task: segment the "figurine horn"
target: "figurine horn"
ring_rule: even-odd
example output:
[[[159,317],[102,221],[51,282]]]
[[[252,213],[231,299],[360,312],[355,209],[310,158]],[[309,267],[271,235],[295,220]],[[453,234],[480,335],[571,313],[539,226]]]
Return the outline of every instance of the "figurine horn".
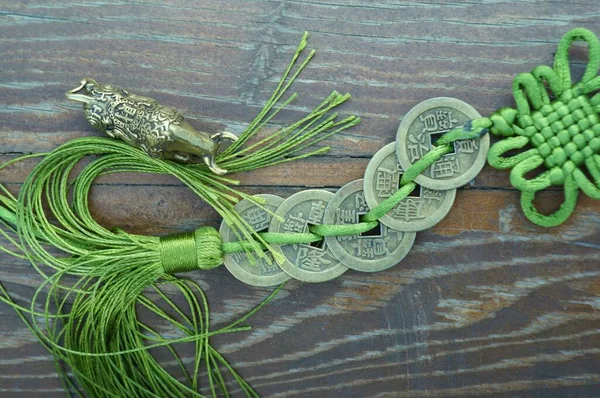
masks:
[[[227,173],[227,170],[221,168],[216,165],[215,159],[213,155],[207,154],[202,157],[203,160],[212,172],[218,175],[223,175]]]
[[[221,132],[214,134],[210,137],[220,146],[221,142],[225,140],[227,140],[231,142],[234,142],[238,140],[238,137],[232,133],[228,132]]]
[[[66,97],[70,100],[85,103],[89,103],[92,99],[92,97],[87,95],[78,93],[83,90],[85,91],[86,85],[91,82],[96,83],[91,79],[84,78],[80,81],[80,85],[70,90],[66,93]]]

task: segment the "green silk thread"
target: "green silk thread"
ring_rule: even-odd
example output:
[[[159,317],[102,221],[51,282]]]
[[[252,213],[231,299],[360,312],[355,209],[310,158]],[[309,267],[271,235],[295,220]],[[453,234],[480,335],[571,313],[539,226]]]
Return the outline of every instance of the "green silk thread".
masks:
[[[413,181],[422,171],[429,167],[447,153],[451,151],[451,142],[463,139],[471,139],[482,134],[480,130],[477,134],[467,134],[450,131],[438,140],[443,142],[424,156],[405,172],[401,181],[401,187],[391,196],[363,216],[363,221],[355,224],[333,225],[312,225],[309,233],[277,233],[269,232],[260,234],[264,241],[270,244],[280,245],[285,244],[297,244],[302,243],[306,244],[319,241],[328,236],[348,236],[361,234],[377,227],[380,218],[391,210],[415,189],[417,185]],[[251,243],[240,241],[224,243],[222,247],[224,253],[241,252]]]
[[[275,233],[269,232],[260,234],[264,241],[270,244],[280,245],[285,244],[297,244],[302,243],[306,244],[319,241],[328,236],[348,236],[361,234],[377,227],[380,218],[389,212],[412,192],[416,187],[415,178],[443,156],[452,150],[452,143],[459,140],[467,140],[478,138],[487,133],[487,129],[491,124],[490,120],[478,119],[459,129],[452,130],[440,137],[435,147],[412,165],[409,169],[405,171],[400,182],[401,187],[391,196],[363,216],[363,222],[354,224],[334,225],[312,225],[309,233]],[[224,253],[233,253],[242,251],[249,246],[250,242],[239,241],[224,243],[222,247]]]

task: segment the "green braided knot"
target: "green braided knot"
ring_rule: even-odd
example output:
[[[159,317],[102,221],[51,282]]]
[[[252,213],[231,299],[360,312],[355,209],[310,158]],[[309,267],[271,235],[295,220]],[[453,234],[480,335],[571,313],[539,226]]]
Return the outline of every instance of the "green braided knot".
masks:
[[[491,132],[505,138],[491,147],[488,157],[489,164],[500,169],[511,169],[510,180],[513,186],[522,191],[521,204],[527,218],[538,225],[549,227],[558,225],[567,220],[574,210],[580,189],[590,197],[600,200],[600,94],[591,95],[600,88],[600,79],[597,75],[600,64],[600,41],[591,31],[582,28],[570,30],[561,40],[555,58],[554,67],[538,66],[530,73],[516,75],[513,86],[516,109],[504,107],[490,116]],[[536,193],[551,186],[563,186],[565,199],[558,211],[548,215],[540,214],[533,204]],[[576,83],[572,82],[568,56],[569,48],[576,40],[588,43],[589,60],[581,81]],[[532,178],[526,176],[543,165],[547,170]],[[592,182],[582,169],[584,166],[592,177]],[[509,151],[519,152],[510,156],[504,156]]]

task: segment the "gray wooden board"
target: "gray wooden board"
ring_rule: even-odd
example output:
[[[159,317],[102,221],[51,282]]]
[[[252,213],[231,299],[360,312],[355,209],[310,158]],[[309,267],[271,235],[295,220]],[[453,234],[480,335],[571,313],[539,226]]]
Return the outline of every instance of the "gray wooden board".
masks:
[[[352,93],[353,99],[340,112],[362,116],[364,123],[329,140],[332,150],[329,155],[237,176],[246,192],[275,194],[286,197],[306,187],[334,189],[362,176],[370,156],[394,138],[401,117],[418,102],[436,96],[456,97],[473,105],[483,116],[512,103],[511,88],[513,75],[551,62],[559,38],[572,27],[584,26],[600,34],[600,8],[596,1],[422,1],[418,2],[349,0],[290,1],[162,1],[126,2],[0,1],[0,160],[5,161],[21,153],[47,151],[72,138],[97,134],[84,121],[79,106],[66,100],[63,94],[85,76],[112,83],[180,109],[193,125],[211,132],[242,130],[267,100],[304,30],[311,32],[310,46],[319,52],[293,88],[301,98],[274,121],[281,126],[293,121],[333,90]],[[215,338],[215,344],[262,395],[270,397],[439,397],[462,396],[520,397],[600,397],[600,227],[600,203],[581,196],[575,215],[560,228],[541,229],[525,220],[519,207],[519,193],[509,186],[507,173],[486,167],[473,183],[460,190],[449,216],[434,228],[418,234],[412,252],[395,268],[371,275],[350,271],[335,281],[314,285],[291,282],[270,305],[251,319],[253,331]],[[102,224],[144,234],[163,234],[221,222],[216,213],[171,177],[124,175],[103,177],[91,193],[92,212]],[[0,305],[0,397],[63,396],[51,359],[8,306]],[[224,267],[209,272],[189,274],[207,289],[215,325],[232,320],[259,302],[271,290],[247,286],[234,279]],[[29,298],[40,280],[28,264],[0,254],[0,279],[18,301]],[[16,192],[34,161],[0,172],[0,180]],[[563,197],[556,189],[540,196],[540,207],[550,211]],[[580,77],[586,56],[582,46],[572,51],[574,73]]]

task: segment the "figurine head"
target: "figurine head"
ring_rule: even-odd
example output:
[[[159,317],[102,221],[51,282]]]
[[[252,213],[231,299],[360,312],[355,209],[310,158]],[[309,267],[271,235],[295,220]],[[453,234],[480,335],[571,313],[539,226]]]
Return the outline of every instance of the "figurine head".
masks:
[[[80,81],[79,86],[67,92],[66,97],[71,100],[83,103],[85,119],[94,127],[104,131],[110,128],[112,124],[112,119],[108,107],[110,102],[118,98],[127,96],[127,92],[119,88],[109,85],[99,84],[93,79],[89,78],[85,78]]]

